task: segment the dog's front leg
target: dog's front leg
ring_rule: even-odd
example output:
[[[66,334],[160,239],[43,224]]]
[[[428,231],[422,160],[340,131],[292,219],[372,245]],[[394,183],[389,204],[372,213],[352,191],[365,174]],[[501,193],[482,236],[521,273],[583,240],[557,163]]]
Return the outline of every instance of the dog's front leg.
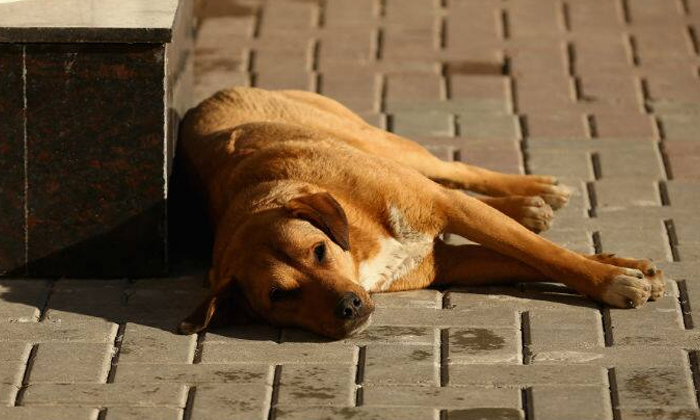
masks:
[[[642,265],[636,260],[625,260],[635,262],[618,266],[611,260],[591,258],[566,250],[531,232],[515,221],[476,199],[452,190],[441,190],[439,209],[444,220],[445,231],[463,236],[499,253],[516,259],[552,280],[561,282],[590,297],[618,307],[635,307],[643,304],[650,298],[652,290],[652,281],[658,283],[658,272],[648,273],[641,272]]]

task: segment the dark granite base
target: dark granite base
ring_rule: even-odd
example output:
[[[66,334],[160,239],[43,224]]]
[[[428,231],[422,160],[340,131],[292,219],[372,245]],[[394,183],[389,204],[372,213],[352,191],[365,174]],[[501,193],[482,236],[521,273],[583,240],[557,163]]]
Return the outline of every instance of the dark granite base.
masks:
[[[168,266],[168,238],[167,213],[168,185],[179,120],[191,104],[193,29],[193,2],[180,2],[177,8],[168,11],[167,37],[156,43],[148,29],[135,27],[130,34],[144,37],[141,41],[117,37],[106,43],[100,41],[105,34],[114,34],[112,27],[89,27],[92,38],[75,42],[70,36],[70,26],[49,28],[68,37],[42,38],[40,43],[27,43],[25,38],[11,38],[0,44],[0,275],[40,277],[134,277],[166,274]],[[151,17],[138,15],[125,20],[123,25],[133,25]],[[7,26],[17,35],[33,29],[19,24]]]
[[[56,273],[116,275],[133,273],[131,266],[141,267],[135,271],[157,274],[165,271],[164,156],[164,46],[151,44],[129,45],[70,44],[56,45],[31,45],[26,48],[26,88],[27,104],[29,272],[34,275],[51,275]]]
[[[0,44],[0,275],[19,269],[25,265],[25,194],[24,139],[23,70],[23,48],[20,46]]]

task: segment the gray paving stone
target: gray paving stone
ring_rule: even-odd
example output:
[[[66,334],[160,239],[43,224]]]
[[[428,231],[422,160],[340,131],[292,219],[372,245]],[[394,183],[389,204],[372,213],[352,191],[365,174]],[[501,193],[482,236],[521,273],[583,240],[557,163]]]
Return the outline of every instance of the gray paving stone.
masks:
[[[332,420],[342,418],[351,418],[355,420],[373,420],[392,419],[415,420],[437,420],[439,415],[438,410],[425,407],[412,407],[408,408],[402,407],[308,407],[288,406],[282,405],[275,408],[275,418],[281,420],[306,420],[310,419],[319,420]]]
[[[278,403],[284,405],[299,405],[308,406],[312,405],[349,406],[354,404],[356,387],[355,385],[356,367],[349,365],[282,365]]]
[[[0,362],[26,361],[28,359],[31,348],[31,344],[27,343],[19,342],[0,342]]]
[[[414,291],[383,293],[372,294],[372,298],[377,308],[421,308],[440,309],[442,306],[442,295],[439,291],[424,289]]]
[[[665,407],[672,406],[679,407],[696,408],[696,405],[692,382],[688,370],[681,367],[624,367],[616,367],[615,371],[620,407],[640,408],[645,407]]]
[[[408,326],[460,327],[472,326],[475,327],[511,327],[516,325],[516,315],[514,311],[505,311],[498,309],[485,309],[477,311],[468,310],[452,311],[424,309],[418,309],[414,308],[410,309],[378,308],[373,315],[373,325]]]
[[[431,387],[413,386],[391,387],[366,385],[364,389],[364,404],[368,406],[407,406],[453,408],[478,408],[483,407],[506,408],[520,408],[520,389],[514,389],[470,387]]]
[[[372,325],[361,333],[344,341],[357,345],[368,345],[376,343],[383,343],[388,344],[399,343],[407,345],[435,344],[438,342],[440,334],[438,329],[433,327],[411,326],[398,326]]]
[[[181,408],[185,405],[187,394],[185,386],[178,384],[83,384],[30,384],[27,388],[22,401],[24,405],[81,406],[89,405],[96,406],[163,406]]]
[[[604,346],[604,338],[602,328],[576,329],[535,328],[534,328],[530,328],[530,343],[528,347],[532,353],[544,353],[554,351],[566,350],[585,351],[591,350],[595,351]]]
[[[7,406],[14,404],[17,394],[19,390],[19,387],[15,385],[9,384],[0,383],[0,404]]]
[[[58,322],[53,322],[47,321],[39,323],[0,323],[0,341],[29,342],[68,342],[72,341],[91,342],[113,342],[118,328],[116,324],[105,322],[98,322],[80,325],[80,328],[68,326]]]
[[[107,420],[180,420],[181,418],[182,410],[174,408],[162,407],[108,407],[105,418]]]
[[[532,364],[547,365],[547,364],[573,366],[580,365],[610,367],[621,366],[665,366],[682,367],[686,365],[687,355],[682,349],[678,348],[660,346],[655,348],[644,347],[639,345],[625,346],[616,346],[585,349],[559,350],[540,350],[534,349],[531,361]]]
[[[135,323],[128,323],[124,331],[119,359],[119,364],[182,363],[190,363],[194,357],[197,335],[179,335],[172,331],[167,331],[157,327],[152,327]]]
[[[29,379],[30,383],[62,383],[91,382],[98,383],[106,381],[114,348],[112,344],[89,343],[41,343],[38,347]]]
[[[449,113],[437,111],[423,111],[417,112],[404,111],[395,113],[391,117],[392,131],[396,134],[410,138],[424,136],[445,136],[449,137],[454,135],[454,117]]]
[[[561,366],[511,365],[493,364],[495,365],[460,365],[450,366],[450,386],[484,386],[502,388],[522,388],[527,386],[548,385],[590,385],[607,386],[607,372],[605,368],[594,366],[566,366],[566,371],[564,375]]]
[[[623,408],[619,410],[620,418],[624,420],[645,420],[649,419],[658,420],[674,420],[678,419],[689,420],[696,420],[700,419],[700,410],[692,408],[676,407],[656,407],[652,408]]]
[[[40,419],[63,420],[96,420],[99,414],[98,408],[80,407],[62,407],[58,409],[54,407],[0,407],[0,418],[7,420],[33,420]]]
[[[648,206],[659,206],[661,205],[656,178],[652,179],[635,179],[621,180],[604,178],[595,182],[594,187],[597,200],[597,205],[604,208],[612,208],[617,209],[635,206],[643,207]]]
[[[356,364],[355,346],[339,342],[317,345],[310,343],[292,343],[272,344],[263,342],[246,344],[242,343],[231,344],[215,343],[207,343],[203,344],[202,363],[248,363],[253,360],[257,363],[274,364],[302,363],[307,364],[325,363],[330,364]]]
[[[488,364],[493,363],[514,364],[522,362],[522,354],[521,333],[519,329],[511,328],[449,328],[449,354],[448,359],[450,364]]]
[[[229,384],[223,387],[212,384],[197,385],[192,406],[192,418],[200,420],[219,419],[246,420],[267,419],[272,390],[270,386],[260,384],[250,385],[237,385]]]
[[[235,325],[218,328],[214,328],[207,331],[204,336],[203,342],[208,343],[234,343],[239,342],[243,343],[258,342],[266,342],[273,344],[279,340],[281,333],[280,329],[266,324],[253,324],[249,325]]]
[[[2,280],[0,283],[0,322],[33,322],[38,321],[40,315],[40,311],[47,299],[49,288],[47,282],[43,281],[19,280]]]
[[[514,139],[520,139],[522,136],[517,116],[511,115],[477,114],[463,113],[459,115],[458,123],[460,131],[460,135],[469,138],[481,138],[501,140]]]
[[[114,383],[147,383],[164,382],[190,384],[211,383],[227,383],[242,384],[247,383],[252,384],[261,383],[271,385],[274,369],[270,365],[262,364],[256,364],[252,363],[240,364],[135,364],[119,365],[116,370]]]
[[[612,420],[612,414],[609,390],[606,383],[596,386],[570,386],[564,385],[548,386],[544,384],[534,386],[532,390],[532,398],[533,412],[536,419],[553,420]]]
[[[439,386],[440,382],[439,359],[439,350],[434,346],[414,346],[374,344],[366,347],[363,384],[388,385],[416,385]]]
[[[26,361],[17,360],[17,361],[8,362],[4,362],[0,363],[0,384],[16,385],[17,386],[21,385],[24,372],[25,371]]]

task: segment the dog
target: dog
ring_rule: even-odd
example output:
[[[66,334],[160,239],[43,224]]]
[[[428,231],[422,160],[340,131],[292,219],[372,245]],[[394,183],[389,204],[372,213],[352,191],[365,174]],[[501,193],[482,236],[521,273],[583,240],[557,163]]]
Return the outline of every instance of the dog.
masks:
[[[549,280],[560,282],[593,299],[615,307],[633,308],[664,295],[664,275],[650,260],[621,258],[611,254],[583,255],[562,248],[534,233],[548,228],[554,210],[568,203],[571,191],[551,176],[503,174],[457,162],[444,162],[414,142],[372,126],[334,100],[304,91],[268,91],[252,88],[236,88],[219,92],[188,112],[182,123],[179,149],[194,186],[203,192],[214,231],[212,263],[208,276],[211,292],[179,326],[179,333],[194,334],[208,327],[215,319],[225,323],[243,317],[265,320],[273,325],[301,327],[335,339],[351,336],[368,327],[374,307],[370,293],[411,290],[435,286],[466,286]],[[458,234],[480,245],[449,245],[438,237],[442,233]],[[488,196],[479,200],[459,190],[469,190]]]

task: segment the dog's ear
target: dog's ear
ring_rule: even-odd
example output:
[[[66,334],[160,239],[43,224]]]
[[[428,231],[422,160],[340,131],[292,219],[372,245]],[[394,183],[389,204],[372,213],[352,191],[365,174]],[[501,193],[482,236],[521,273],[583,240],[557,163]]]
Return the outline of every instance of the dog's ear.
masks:
[[[232,280],[219,290],[212,291],[198,307],[178,325],[178,333],[187,335],[197,333],[212,325],[221,325],[237,323],[245,323],[254,319],[242,291],[236,285],[235,280]]]
[[[321,230],[333,241],[346,251],[350,250],[349,237],[349,227],[347,217],[344,211],[340,205],[331,194],[325,192],[302,196],[292,199],[286,203],[285,207],[294,217],[306,220]]]

